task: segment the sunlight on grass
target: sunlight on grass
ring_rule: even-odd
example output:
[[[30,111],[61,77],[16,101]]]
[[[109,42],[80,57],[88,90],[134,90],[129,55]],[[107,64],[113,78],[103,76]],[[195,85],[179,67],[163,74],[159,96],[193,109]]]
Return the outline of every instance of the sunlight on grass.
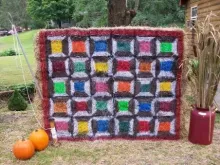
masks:
[[[24,84],[19,58],[14,56],[9,56],[11,57],[0,57],[0,78],[1,76],[0,82],[0,86],[6,86],[20,84]],[[37,32],[37,30],[33,30],[33,31],[24,32],[19,34],[19,37],[26,53],[33,70],[35,71],[36,66],[36,62],[34,56],[34,45],[33,47],[34,42],[34,38]],[[4,37],[0,37],[0,52],[9,49],[13,49],[13,40],[12,36],[8,36]],[[30,72],[26,63],[23,55],[21,55],[21,62],[22,60],[25,76],[25,77],[28,83],[33,81]]]

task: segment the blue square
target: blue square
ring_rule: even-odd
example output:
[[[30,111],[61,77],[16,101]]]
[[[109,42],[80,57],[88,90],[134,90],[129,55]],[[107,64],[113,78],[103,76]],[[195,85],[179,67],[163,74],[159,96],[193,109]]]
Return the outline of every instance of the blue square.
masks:
[[[164,71],[171,71],[173,66],[173,61],[164,61],[160,63],[160,69]]]
[[[84,84],[86,83],[82,82],[74,82],[74,88],[76,92],[84,92]]]
[[[109,127],[109,122],[106,120],[98,120],[97,123],[97,131],[100,132],[107,132]]]
[[[95,41],[95,52],[100,52],[107,51],[107,42],[105,41]]]
[[[139,112],[147,112],[151,111],[151,103],[140,103],[139,106]]]

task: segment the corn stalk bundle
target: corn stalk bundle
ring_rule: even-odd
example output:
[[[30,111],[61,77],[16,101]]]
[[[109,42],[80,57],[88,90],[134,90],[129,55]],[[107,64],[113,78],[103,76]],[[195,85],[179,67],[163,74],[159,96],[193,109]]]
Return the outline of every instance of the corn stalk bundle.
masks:
[[[213,15],[212,13],[208,15],[204,22],[200,24],[196,24],[194,28],[196,35],[196,41],[193,47],[194,52],[194,56],[188,59],[188,72],[187,77],[191,84],[192,90],[195,100],[195,105],[200,108],[208,108],[213,105],[215,95],[217,91],[220,78],[220,33],[215,26],[211,23],[211,19]]]

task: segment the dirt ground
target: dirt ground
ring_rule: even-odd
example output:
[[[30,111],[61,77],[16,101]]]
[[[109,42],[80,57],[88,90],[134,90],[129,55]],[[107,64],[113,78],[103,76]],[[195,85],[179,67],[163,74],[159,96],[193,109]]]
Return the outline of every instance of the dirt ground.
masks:
[[[24,161],[20,161],[15,159],[11,151],[12,147],[16,140],[20,139],[23,137],[27,137],[31,131],[39,127],[33,115],[33,111],[29,110],[22,112],[9,112],[1,103],[0,110],[0,164],[3,165],[19,164],[30,165],[42,165],[46,164],[61,165],[78,164],[82,165],[93,164],[102,164],[109,165],[107,164],[122,165],[127,164],[138,165],[145,164],[149,165],[160,164],[184,164],[189,165],[193,164],[197,165],[200,164],[207,165],[205,164],[220,165],[220,124],[216,123],[215,128],[213,142],[211,145],[207,146],[194,145],[187,141],[187,136],[177,141],[130,141],[124,140],[98,141],[90,142],[86,141],[80,142],[70,142],[62,141],[61,146],[57,148],[50,146],[45,150],[41,152],[37,152],[30,160]]]

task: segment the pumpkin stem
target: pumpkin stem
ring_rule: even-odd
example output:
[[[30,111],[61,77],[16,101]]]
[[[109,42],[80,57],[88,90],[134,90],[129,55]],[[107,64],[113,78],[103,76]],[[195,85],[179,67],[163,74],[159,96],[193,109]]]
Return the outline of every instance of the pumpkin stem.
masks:
[[[25,139],[26,138],[22,137],[22,141],[25,141]]]

